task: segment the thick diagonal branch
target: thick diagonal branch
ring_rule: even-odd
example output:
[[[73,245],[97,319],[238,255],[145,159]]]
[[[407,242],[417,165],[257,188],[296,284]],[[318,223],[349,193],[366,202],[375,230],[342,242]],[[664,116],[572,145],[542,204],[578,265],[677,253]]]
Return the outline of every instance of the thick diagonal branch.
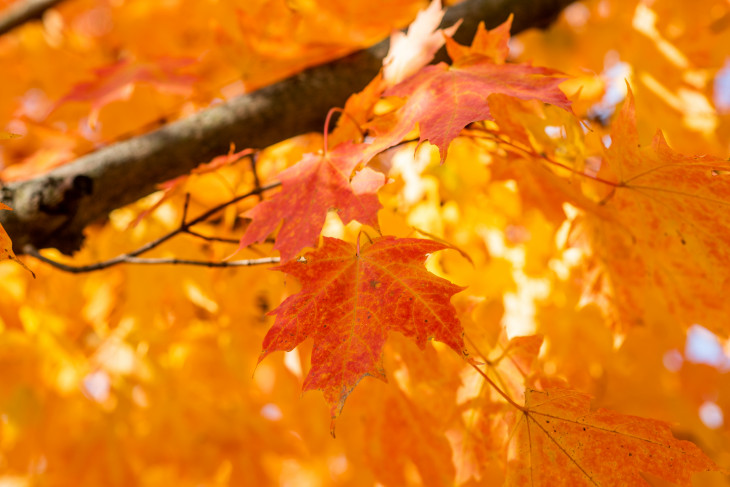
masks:
[[[15,3],[0,13],[0,36],[23,24],[31,20],[40,19],[47,10],[59,4],[62,0],[22,0]]]
[[[188,172],[199,164],[228,151],[232,142],[239,148],[262,148],[298,134],[321,130],[329,108],[343,105],[349,95],[360,90],[376,75],[390,44],[385,40],[376,45],[332,62],[309,69],[280,82],[206,110],[147,134],[106,147],[34,179],[9,184],[2,188],[1,200],[15,210],[0,212],[0,221],[12,238],[16,252],[21,253],[24,246],[29,244],[36,248],[54,247],[67,254],[79,249],[83,240],[83,230],[88,224],[103,218],[112,210],[132,202],[154,191],[157,184]],[[548,25],[570,1],[566,0],[469,0],[448,9],[442,25],[450,25],[460,18],[465,19],[455,38],[464,44],[471,41],[480,20],[492,27],[504,21],[511,12],[515,13],[513,31],[518,32],[530,27]]]

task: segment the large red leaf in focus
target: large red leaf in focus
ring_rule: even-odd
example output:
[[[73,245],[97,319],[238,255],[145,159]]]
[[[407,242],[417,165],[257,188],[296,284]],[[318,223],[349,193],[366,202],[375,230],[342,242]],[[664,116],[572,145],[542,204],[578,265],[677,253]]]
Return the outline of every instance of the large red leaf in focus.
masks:
[[[279,178],[282,184],[282,190],[269,200],[261,202],[244,215],[252,220],[241,240],[240,248],[265,240],[283,220],[274,248],[280,251],[282,261],[291,260],[303,247],[315,246],[329,209],[336,209],[344,225],[354,220],[378,229],[377,212],[381,206],[375,193],[385,182],[384,176],[368,168],[362,169],[350,179],[354,169],[362,160],[363,144],[344,143],[324,154],[308,154],[298,163],[280,173]]]
[[[718,470],[717,466],[693,443],[674,438],[668,425],[664,422],[627,415],[604,409],[590,411],[590,396],[573,390],[552,387],[542,391],[527,389],[525,393],[525,411],[516,411],[514,418],[516,430],[512,441],[516,443],[510,450],[516,456],[509,458],[508,485],[559,486],[631,485],[636,486],[650,486],[642,473],[647,473],[676,484],[690,487],[693,473]]]
[[[291,261],[275,268],[297,278],[303,284],[300,292],[288,298],[269,314],[276,315],[276,321],[265,337],[259,362],[274,351],[290,351],[308,337],[313,338],[312,366],[303,384],[303,390],[321,389],[335,419],[342,409],[346,398],[362,378],[367,375],[385,380],[381,354],[389,331],[396,331],[413,340],[422,350],[430,337],[442,342],[465,357],[463,331],[450,298],[462,288],[428,272],[424,266],[427,255],[448,247],[440,243],[423,239],[402,239],[386,236],[374,240],[372,244],[366,244],[358,251],[354,245],[341,240],[325,237],[323,247],[305,255],[305,261]]]
[[[428,140],[438,147],[443,161],[450,143],[468,123],[492,119],[487,96],[493,93],[500,93],[526,100],[539,100],[570,111],[570,102],[557,86],[566,78],[555,77],[561,72],[547,68],[532,66],[528,64],[503,64],[511,17],[502,25],[492,31],[480,29],[471,49],[467,49],[451,41],[446,45],[454,63],[450,66],[445,63],[425,67],[409,78],[385,91],[386,96],[408,97],[405,104],[388,117],[376,122],[371,126],[376,138],[368,153],[372,155],[400,142],[418,123],[420,128],[420,141]]]

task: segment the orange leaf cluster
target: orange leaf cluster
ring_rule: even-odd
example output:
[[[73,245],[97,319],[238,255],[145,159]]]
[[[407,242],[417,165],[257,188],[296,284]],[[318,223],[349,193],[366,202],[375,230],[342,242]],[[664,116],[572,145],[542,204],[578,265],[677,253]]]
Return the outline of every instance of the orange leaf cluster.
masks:
[[[16,266],[0,266],[0,361],[7,373],[0,394],[0,483],[100,485],[580,485],[727,485],[730,468],[728,315],[730,234],[726,115],[711,105],[708,79],[722,81],[723,43],[730,16],[716,0],[676,13],[663,2],[612,0],[569,6],[554,30],[510,38],[511,18],[491,31],[481,25],[470,47],[450,38],[458,26],[437,30],[443,12],[434,1],[405,34],[396,33],[382,71],[362,92],[351,96],[333,133],[299,137],[260,151],[234,150],[165,185],[162,194],[114,212],[105,225],[89,228],[89,246],[69,262],[116,256],[175,229],[230,195],[234,202],[188,234],[155,249],[156,255],[225,262],[238,241],[237,255],[251,259],[278,251],[282,263],[273,269],[113,267],[96,274],[68,276],[31,261],[40,278],[33,282]],[[20,174],[72,152],[139,128],[172,107],[166,93],[188,101],[183,113],[200,100],[232,96],[369,42],[399,22],[385,19],[388,5],[397,19],[413,18],[418,2],[256,1],[246,4],[176,0],[178,44],[149,29],[149,46],[131,43],[129,57],[95,53],[76,75],[45,67],[41,94],[14,80],[7,88],[21,104],[0,103],[0,115],[14,114],[6,131],[28,133],[17,140],[1,131],[3,161]],[[137,15],[162,22],[165,6],[131,8],[89,0],[63,10],[59,26],[48,20],[42,35],[28,27],[16,44],[47,57],[54,43],[83,53],[94,38],[116,46],[129,42]],[[682,156],[674,143],[686,131],[697,149],[720,156]],[[9,238],[0,226],[1,258],[17,261]],[[35,152],[40,127],[55,144],[47,153]],[[444,43],[453,63],[427,64]],[[645,143],[657,120],[670,126]],[[262,183],[281,183],[278,191],[261,193]],[[116,24],[93,23],[113,11]],[[210,14],[204,33],[195,15]],[[626,45],[618,46],[613,30],[627,36]],[[93,127],[70,130],[86,117]],[[616,69],[630,78],[616,83]]]

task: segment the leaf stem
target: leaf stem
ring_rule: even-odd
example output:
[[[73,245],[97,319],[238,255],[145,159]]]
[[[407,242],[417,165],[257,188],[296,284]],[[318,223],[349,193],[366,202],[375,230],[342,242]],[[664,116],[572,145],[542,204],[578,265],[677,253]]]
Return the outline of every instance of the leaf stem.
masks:
[[[325,156],[327,154],[328,146],[328,140],[329,128],[331,120],[332,115],[337,111],[342,111],[342,109],[336,108],[331,108],[328,112],[325,121],[324,125],[323,138],[323,152]]]
[[[530,150],[520,146],[493,133],[487,131],[486,135],[471,134],[470,136],[476,138],[483,137],[508,146],[513,148],[529,156],[543,160],[548,163],[565,169],[578,176],[584,177],[609,186],[616,187],[620,187],[624,185],[623,183],[611,181],[593,175],[587,174],[569,166],[552,159],[546,154],[537,153],[534,149]]]
[[[526,408],[518,404],[498,386],[495,382],[491,380],[485,372],[480,369],[478,365],[472,360],[468,360],[468,362],[484,379],[488,384],[494,388],[496,392],[500,394],[508,403],[517,409],[521,411],[526,412]]]

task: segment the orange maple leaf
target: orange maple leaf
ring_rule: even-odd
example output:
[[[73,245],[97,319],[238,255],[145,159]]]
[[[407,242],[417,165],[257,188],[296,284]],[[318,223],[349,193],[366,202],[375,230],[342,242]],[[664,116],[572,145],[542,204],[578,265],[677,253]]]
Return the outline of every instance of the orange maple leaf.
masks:
[[[89,126],[93,128],[97,125],[100,110],[106,105],[114,101],[125,100],[129,99],[136,84],[145,83],[151,85],[160,92],[177,94],[183,96],[190,96],[193,90],[192,85],[197,78],[189,74],[180,74],[179,71],[195,62],[194,58],[162,58],[152,62],[133,62],[129,58],[95,70],[96,80],[76,84],[69,93],[62,97],[53,107],[52,111],[64,104],[73,101],[91,103],[91,111],[88,118]]]
[[[515,458],[509,458],[508,481],[510,485],[580,486],[615,485],[650,486],[641,473],[647,473],[676,484],[690,486],[693,473],[718,470],[717,466],[693,443],[674,438],[668,425],[664,422],[627,415],[604,409],[590,411],[590,396],[573,390],[553,387],[541,391],[528,388],[525,392],[524,410],[516,412],[513,418],[515,430],[513,440]]]
[[[433,414],[433,409],[429,410],[428,405],[413,399],[397,387],[388,387],[381,397],[374,398],[379,402],[377,409],[372,404],[365,418],[365,433],[368,439],[363,446],[363,457],[381,485],[399,486],[414,485],[407,477],[408,467],[415,467],[423,481],[423,485],[432,486],[454,485],[455,468],[451,460],[453,453],[449,440],[443,433],[444,418]]]
[[[667,144],[661,132],[657,132],[650,147],[640,147],[636,126],[633,96],[629,91],[629,96],[613,126],[611,147],[606,151],[599,176],[614,185],[602,185],[604,215],[591,213],[585,223],[605,282],[600,291],[609,296],[621,322],[628,324],[664,323],[668,318],[686,326],[695,323],[728,332],[730,280],[727,271],[730,252],[730,162],[716,158],[687,156],[674,152]]]
[[[526,100],[534,99],[552,104],[571,112],[570,102],[557,86],[566,79],[558,77],[559,71],[527,64],[504,64],[498,49],[486,50],[497,57],[490,57],[475,49],[467,54],[452,47],[448,52],[456,57],[451,67],[445,63],[425,67],[409,78],[385,91],[386,96],[407,97],[404,105],[371,126],[377,138],[369,149],[368,155],[373,155],[401,141],[418,123],[420,128],[420,141],[428,140],[438,147],[443,161],[446,156],[449,143],[471,122],[492,119],[487,96],[493,93],[501,93]],[[511,22],[511,17],[506,23],[496,29],[500,40]],[[473,42],[478,46],[495,44],[487,40],[478,38]],[[489,37],[489,32],[482,29],[479,34]]]
[[[243,236],[239,248],[243,248],[255,242],[262,241],[284,220],[273,247],[280,251],[282,261],[291,260],[304,247],[315,246],[329,209],[336,209],[344,225],[354,220],[378,229],[377,212],[380,207],[376,193],[385,181],[384,176],[368,168],[362,169],[350,179],[354,169],[362,160],[363,145],[347,142],[324,154],[308,154],[298,163],[280,173],[279,177],[283,189],[271,199],[261,202],[244,215],[252,220]]]
[[[426,271],[423,265],[428,254],[446,248],[444,244],[422,239],[403,239],[387,236],[376,239],[359,250],[352,244],[337,239],[325,237],[323,247],[305,255],[306,262],[292,261],[275,268],[299,279],[303,286],[300,292],[287,298],[279,307],[270,312],[277,320],[264,339],[259,362],[274,351],[290,351],[308,337],[313,338],[312,366],[303,384],[303,390],[322,390],[334,420],[342,410],[346,398],[362,378],[367,375],[385,380],[382,359],[383,348],[389,332],[396,331],[413,340],[422,350],[430,337],[442,342],[465,357],[463,331],[449,298],[463,289]]]
[[[454,62],[463,62],[463,60],[474,55],[479,56],[485,56],[491,58],[496,64],[503,64],[506,60],[509,54],[509,49],[510,31],[514,15],[511,13],[507,20],[502,24],[491,30],[486,29],[484,22],[480,22],[471,46],[464,46],[459,44],[450,37],[445,38],[448,54]]]
[[[35,279],[35,275],[31,269],[26,266],[14,253],[11,239],[1,224],[0,225],[0,261],[5,260],[12,260],[16,262],[29,272]],[[0,201],[0,210],[11,210],[13,209]]]

